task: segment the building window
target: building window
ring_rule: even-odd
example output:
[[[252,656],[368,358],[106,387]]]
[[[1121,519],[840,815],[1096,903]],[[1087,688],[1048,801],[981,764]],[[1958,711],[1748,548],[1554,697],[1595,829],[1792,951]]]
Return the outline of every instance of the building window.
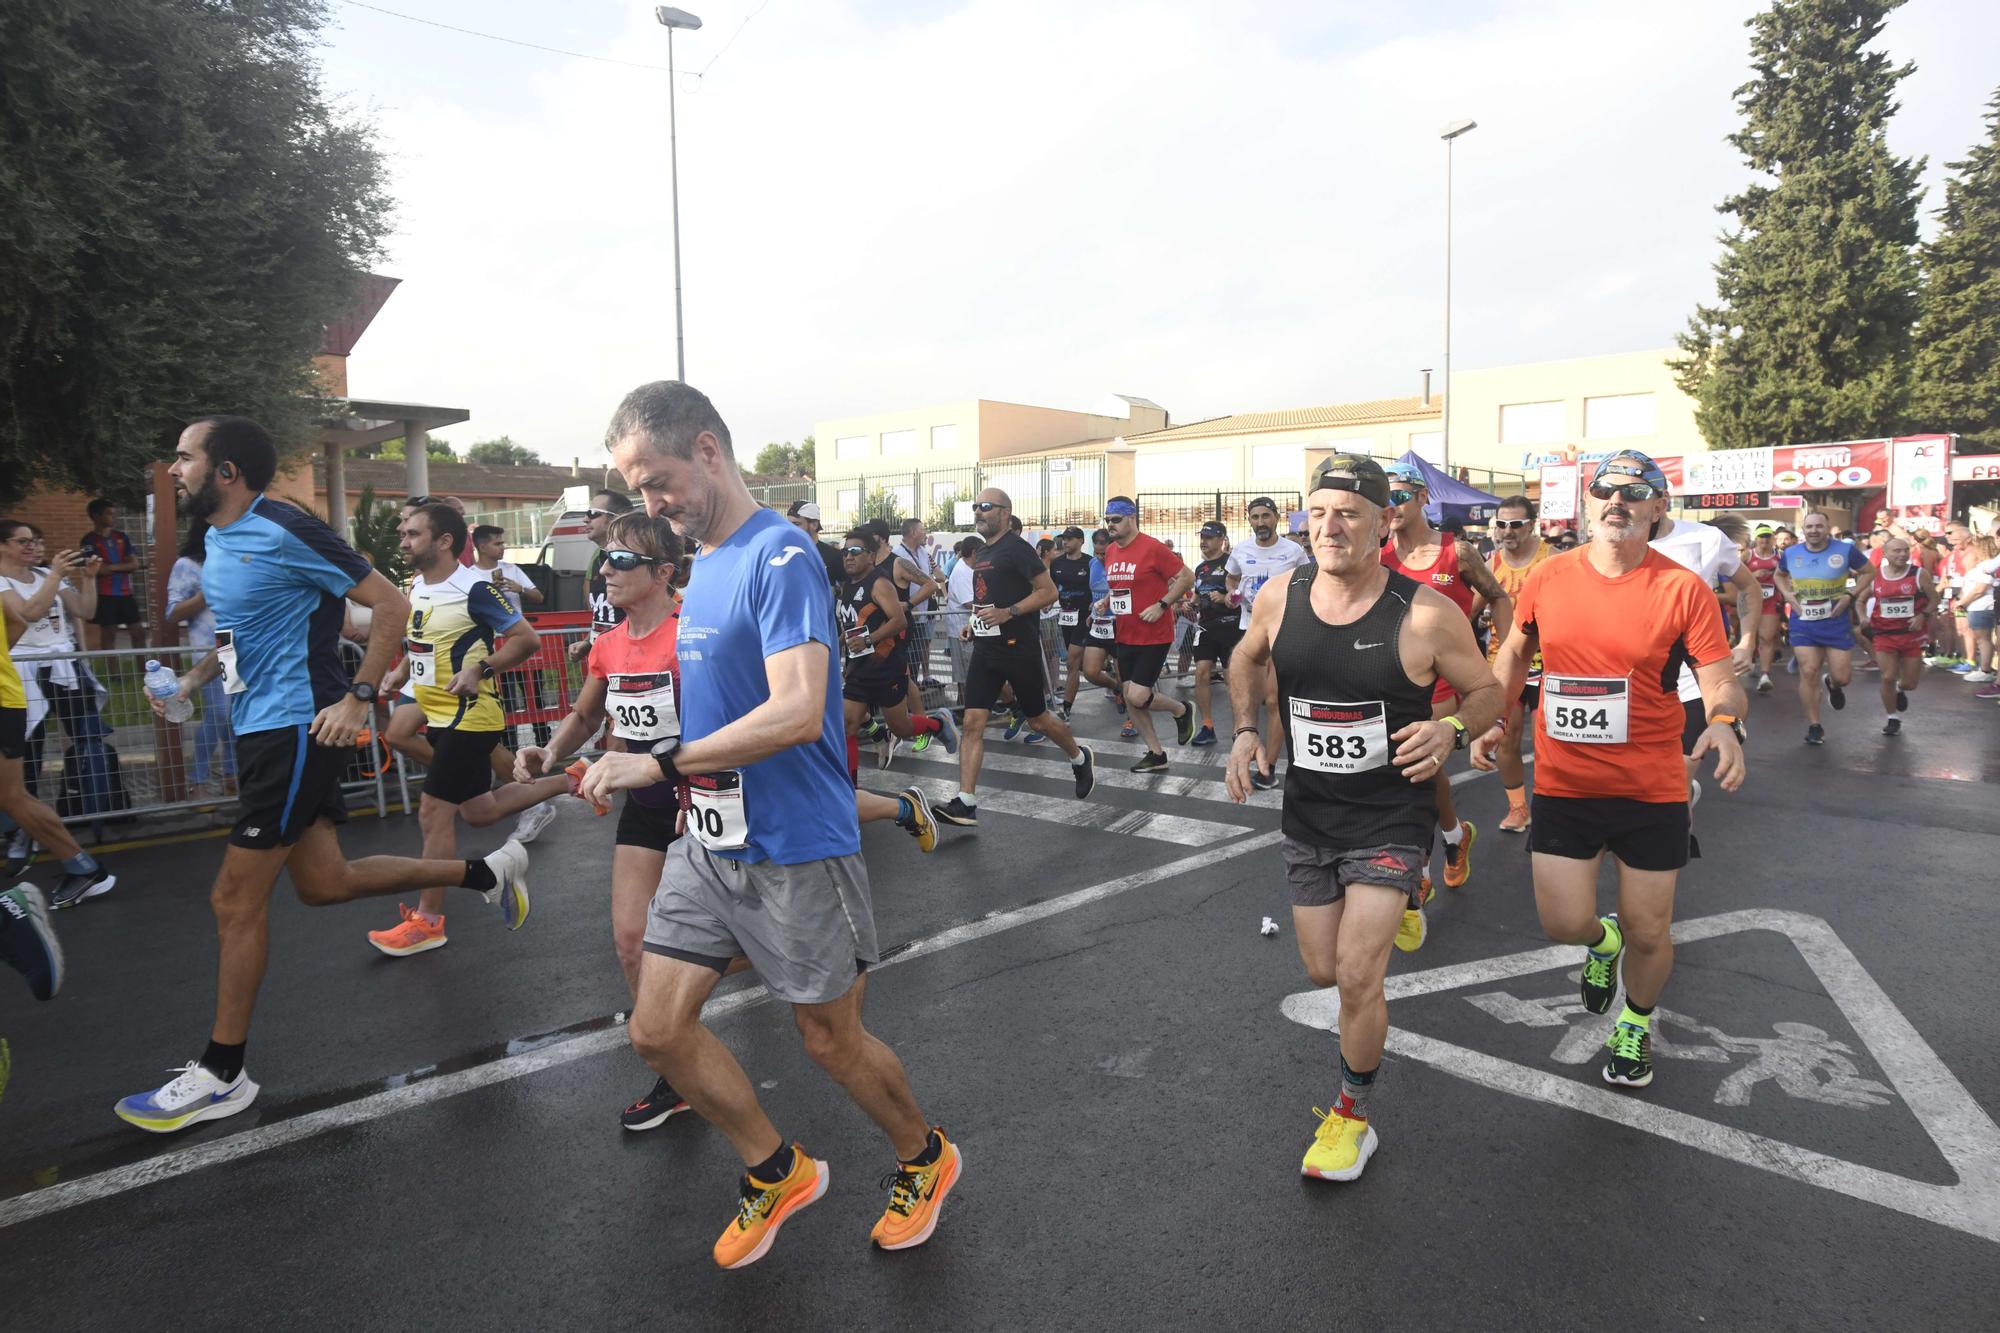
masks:
[[[1253,479],[1279,479],[1294,484],[1303,476],[1305,444],[1280,443],[1253,446],[1251,450],[1250,475]]]
[[[1560,442],[1564,434],[1564,404],[1559,401],[1503,405],[1500,409],[1500,443],[1510,445],[1519,445]]]
[[[835,458],[841,460],[867,457],[869,453],[870,438],[866,435],[839,437],[835,442]]]
[[[836,507],[840,513],[852,515],[858,511],[860,503],[860,492],[858,488],[845,488],[837,491],[836,498]]]
[[[910,454],[917,451],[917,432],[912,429],[907,430],[886,431],[881,434],[882,451],[884,455]]]
[[[1443,435],[1441,431],[1429,431],[1425,432],[1412,432],[1409,437],[1409,448],[1425,461],[1436,467],[1444,467],[1443,444]]]
[[[1652,436],[1655,432],[1655,395],[1651,393],[1631,394],[1586,398],[1584,404],[1584,435],[1590,439],[1610,439]]]
[[[954,424],[933,426],[930,431],[930,445],[933,450],[950,450],[958,448],[958,427]]]
[[[914,516],[914,487],[907,484],[887,488],[897,514],[905,518]]]
[[[1141,489],[1159,489],[1190,486],[1211,488],[1231,477],[1235,461],[1232,450],[1221,449],[1173,453],[1150,453],[1142,450],[1135,462],[1135,485]]]

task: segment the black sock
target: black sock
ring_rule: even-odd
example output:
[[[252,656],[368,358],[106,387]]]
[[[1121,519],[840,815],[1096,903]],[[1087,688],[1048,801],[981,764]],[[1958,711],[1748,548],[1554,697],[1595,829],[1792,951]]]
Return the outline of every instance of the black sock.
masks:
[[[1627,1006],[1632,1012],[1643,1017],[1650,1016],[1654,1011],[1654,1006],[1641,1006],[1631,1002],[1628,996]]]
[[[233,1081],[241,1072],[244,1067],[246,1043],[224,1044],[211,1040],[204,1055],[199,1063],[224,1083]]]
[[[925,1146],[918,1156],[905,1162],[907,1166],[924,1167],[934,1164],[941,1154],[943,1145],[942,1138],[934,1128],[927,1136]]]
[[[788,1177],[795,1165],[794,1147],[786,1143],[768,1159],[749,1168],[749,1175],[758,1182],[765,1184],[774,1184]]]
[[[497,883],[496,876],[483,860],[467,860],[465,874],[460,883],[462,887],[466,887],[482,893],[492,890]]]

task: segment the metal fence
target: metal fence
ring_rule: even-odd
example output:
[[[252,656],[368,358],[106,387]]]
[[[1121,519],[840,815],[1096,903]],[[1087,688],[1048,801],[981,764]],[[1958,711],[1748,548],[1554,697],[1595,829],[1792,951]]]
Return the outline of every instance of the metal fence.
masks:
[[[1097,526],[1106,499],[1104,459],[1100,453],[1011,460],[1003,458],[954,467],[872,471],[865,474],[810,483],[828,530],[879,517],[894,526],[907,518],[919,518],[932,530],[966,530],[972,526],[968,506],[982,489],[996,487],[1008,492],[1016,516],[1028,527],[1057,529],[1073,524],[1089,528]]]
[[[1251,535],[1247,514],[1251,500],[1269,497],[1278,507],[1280,531],[1285,531],[1286,515],[1303,507],[1299,491],[1217,490],[1207,491],[1142,491],[1136,496],[1141,530],[1161,540],[1171,540],[1176,551],[1191,565],[1200,560],[1199,531],[1203,524],[1217,520],[1227,525],[1231,544]]]
[[[153,658],[182,675],[208,654],[206,648],[170,647],[15,658],[17,667],[48,708],[32,711],[24,773],[28,790],[96,844],[130,833],[134,821],[180,815],[195,823],[229,823],[236,819],[234,735],[219,678],[195,693],[193,717],[171,724],[155,716],[143,686],[144,662]],[[569,710],[585,675],[585,661],[570,659],[569,646],[588,633],[587,627],[543,629],[537,654],[499,677],[508,748],[545,741]],[[385,701],[357,742],[343,785],[351,809],[380,815],[412,809],[412,786],[421,786],[423,766],[391,745],[394,713],[415,705],[406,699]],[[340,651],[350,673],[360,663],[361,647],[343,641]]]

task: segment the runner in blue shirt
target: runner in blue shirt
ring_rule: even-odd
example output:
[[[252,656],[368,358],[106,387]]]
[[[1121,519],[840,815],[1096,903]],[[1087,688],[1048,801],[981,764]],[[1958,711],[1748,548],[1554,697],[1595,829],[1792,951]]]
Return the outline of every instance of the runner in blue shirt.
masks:
[[[678,647],[683,731],[643,752],[605,755],[580,783],[583,796],[603,803],[612,791],[678,779],[690,786],[689,836],[673,843],[650,911],[630,1032],[635,1049],[688,1103],[728,1137],[746,1165],[739,1207],[713,1249],[719,1266],[738,1269],[764,1256],[784,1220],[825,1194],[829,1167],[778,1135],[735,1057],[699,1022],[702,1006],[734,959],[748,958],[772,994],[792,1004],[807,1050],[886,1133],[897,1156],[889,1203],[870,1236],[883,1249],[911,1248],[928,1240],[961,1167],[957,1147],[922,1117],[900,1060],[861,1025],[865,969],[880,959],[844,752],[837,636],[822,563],[808,536],[752,499],[740,474],[726,425],[704,394],[678,381],[641,385],[620,404],[606,436],[612,460],[648,507],[701,545],[683,601]]]
[[[276,471],[277,453],[264,428],[244,417],[221,416],[199,420],[182,432],[171,471],[189,516],[210,522],[202,589],[216,622],[216,648],[182,679],[176,698],[187,699],[219,674],[230,697],[242,814],[233,829],[211,894],[220,945],[215,1019],[208,1048],[164,1086],[120,1100],[115,1113],[141,1129],[164,1133],[246,1110],[259,1091],[244,1069],[244,1045],[267,960],[269,900],[280,870],[289,870],[300,901],[311,907],[439,886],[471,887],[502,907],[513,929],[527,917],[526,850],[512,840],[482,861],[369,857],[350,863],[341,851],[333,825],[344,818],[339,784],[383,676],[398,649],[409,607],[401,593],[317,518],[264,494]],[[366,654],[352,685],[340,666],[336,643],[346,598],[374,611]],[[154,710],[164,715],[167,700],[154,699]]]
[[[1854,609],[1864,603],[1876,570],[1865,553],[1849,542],[1830,539],[1830,522],[1824,513],[1810,512],[1800,523],[1801,541],[1783,550],[1773,580],[1782,602],[1790,608],[1788,633],[1797,661],[1800,701],[1808,724],[1806,743],[1813,746],[1825,743],[1820,711],[1821,675],[1834,710],[1845,708],[1844,688],[1851,682]]]

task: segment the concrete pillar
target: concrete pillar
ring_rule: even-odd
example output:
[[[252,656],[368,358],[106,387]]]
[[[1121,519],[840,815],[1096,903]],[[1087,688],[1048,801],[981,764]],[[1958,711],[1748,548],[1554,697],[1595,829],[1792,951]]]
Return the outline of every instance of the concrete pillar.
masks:
[[[344,475],[344,450],[339,443],[330,440],[325,443],[326,521],[333,531],[344,540],[349,538]]]
[[[429,495],[427,433],[420,423],[413,421],[404,421],[404,439],[406,463],[406,496]]]

